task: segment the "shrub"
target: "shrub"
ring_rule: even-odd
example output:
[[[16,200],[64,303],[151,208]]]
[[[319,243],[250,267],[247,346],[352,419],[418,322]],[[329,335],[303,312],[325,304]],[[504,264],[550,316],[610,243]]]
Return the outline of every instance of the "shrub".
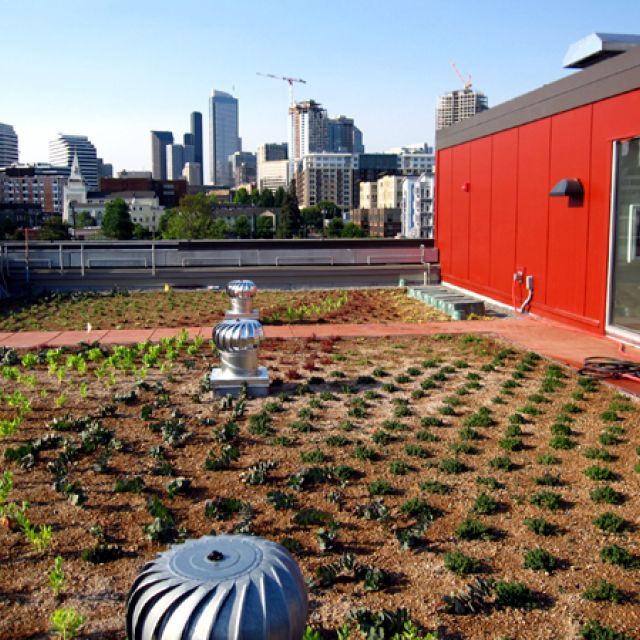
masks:
[[[604,580],[598,580],[585,589],[582,594],[582,597],[587,600],[595,602],[610,602],[619,603],[623,601],[623,593],[614,585]]]
[[[603,481],[612,481],[618,479],[617,474],[612,471],[608,468],[597,465],[593,465],[585,469],[584,473],[588,478],[592,480]]]
[[[489,461],[489,465],[491,468],[508,472],[512,470],[515,466],[511,459],[507,456],[498,456]]]
[[[478,559],[468,556],[461,552],[456,550],[445,554],[444,559],[444,564],[447,569],[460,576],[470,574],[479,573],[482,567],[481,563]]]
[[[549,536],[556,535],[557,531],[557,526],[542,518],[528,518],[523,521],[526,527],[531,531],[537,535],[544,536]]]
[[[556,422],[551,425],[550,429],[552,436],[569,436],[573,435],[573,431],[569,425],[563,422]]]
[[[86,621],[86,617],[75,611],[72,607],[56,609],[52,614],[50,620],[52,629],[58,636],[64,640],[70,640],[76,637],[79,630]]]
[[[411,498],[403,503],[400,507],[401,512],[408,517],[415,518],[421,520],[433,520],[439,517],[442,514],[440,510],[431,506],[428,502],[418,498]]]
[[[496,490],[501,489],[505,486],[496,479],[492,477],[486,477],[480,476],[476,478],[476,484],[484,486],[492,490]]]
[[[598,460],[604,462],[612,462],[617,458],[605,449],[593,447],[586,449],[583,453],[584,457],[590,460]]]
[[[524,558],[524,568],[539,571],[543,571],[550,573],[556,569],[557,565],[557,561],[550,553],[543,549],[537,548],[526,552]]]
[[[535,593],[523,583],[519,582],[499,581],[494,585],[494,590],[496,597],[496,602],[499,606],[521,608],[533,608],[536,603]]]
[[[423,447],[419,445],[413,444],[407,444],[405,447],[405,453],[408,455],[421,458],[426,458],[430,457],[429,451]]]
[[[382,430],[378,430],[372,434],[372,439],[374,443],[381,446],[385,446],[389,444],[395,440],[395,438],[389,434]]]
[[[459,474],[467,471],[470,469],[464,463],[456,458],[444,458],[440,461],[439,468],[442,472],[449,474]]]
[[[498,502],[493,498],[485,493],[481,493],[477,497],[471,510],[474,513],[480,515],[493,515],[498,509]]]
[[[604,411],[601,415],[601,419],[605,422],[617,422],[623,419],[619,416],[618,416],[615,410],[608,409]]]
[[[405,462],[401,460],[393,460],[389,465],[389,471],[394,475],[406,475],[410,469],[409,465]]]
[[[378,459],[378,455],[375,450],[371,448],[364,445],[358,445],[354,450],[354,457],[361,461],[374,461]]]
[[[335,447],[343,447],[349,444],[349,440],[343,436],[339,435],[328,436],[325,440],[325,442],[328,446]]]
[[[141,476],[135,474],[135,476],[120,478],[116,480],[113,491],[117,493],[125,492],[138,493],[142,493],[146,487]]]
[[[421,490],[427,491],[428,493],[432,493],[442,495],[448,494],[450,490],[448,486],[438,481],[434,480],[429,480],[421,483],[420,486]]]
[[[508,451],[521,451],[524,447],[524,443],[522,439],[518,437],[511,437],[507,436],[507,437],[502,438],[499,442],[500,447]]]
[[[563,501],[561,496],[556,493],[548,491],[541,491],[532,495],[529,500],[531,504],[549,509],[550,510],[557,510],[563,507]]]
[[[593,519],[593,524],[603,531],[610,533],[621,533],[628,529],[628,523],[623,518],[612,512],[606,512]]]
[[[396,489],[387,481],[383,480],[376,480],[369,483],[368,488],[369,494],[373,496],[378,495],[392,495],[396,493]]]
[[[602,562],[619,566],[628,569],[638,565],[637,559],[627,550],[617,545],[613,544],[602,548],[600,552],[600,557]]]
[[[591,620],[581,627],[580,631],[581,637],[585,640],[634,640],[631,636],[616,631],[607,625],[603,625],[596,621]]]
[[[440,442],[440,437],[432,433],[427,430],[421,430],[416,434],[416,438],[421,441],[432,442]]]
[[[471,518],[467,518],[456,528],[455,533],[457,537],[465,540],[488,539],[492,537],[490,529],[486,525],[479,521]]]
[[[546,473],[541,476],[535,478],[535,483],[540,486],[561,486],[562,484],[559,474],[552,474]]]
[[[547,465],[555,465],[559,463],[559,459],[556,457],[549,453],[545,452],[538,455],[536,459],[538,464]]]
[[[455,410],[451,405],[446,404],[438,408],[438,412],[442,415],[449,416],[454,416],[456,415]]]
[[[466,454],[473,455],[478,453],[478,449],[469,443],[467,442],[454,442],[449,445],[449,449],[456,455],[461,454]]]
[[[481,437],[478,431],[471,427],[467,426],[459,430],[458,434],[461,440],[479,440]]]
[[[312,526],[325,524],[331,521],[332,517],[329,513],[312,508],[306,508],[295,513],[292,519],[295,525],[302,526]]]
[[[445,422],[442,419],[435,416],[426,416],[421,419],[421,425],[423,428],[434,427],[441,427],[445,426]]]
[[[300,452],[300,456],[301,462],[306,463],[321,463],[327,461],[327,457],[320,449],[313,450]]]
[[[598,439],[600,443],[605,446],[611,446],[619,444],[621,442],[617,435],[609,430],[605,430],[600,434]]]
[[[619,504],[623,503],[625,498],[623,494],[615,490],[609,485],[595,488],[590,493],[591,500],[596,503]]]

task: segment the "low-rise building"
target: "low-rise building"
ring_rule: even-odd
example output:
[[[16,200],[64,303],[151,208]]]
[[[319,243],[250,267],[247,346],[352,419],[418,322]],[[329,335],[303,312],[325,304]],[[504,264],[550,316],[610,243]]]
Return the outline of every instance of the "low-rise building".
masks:
[[[402,201],[402,185],[404,178],[403,176],[394,175],[392,176],[384,176],[377,181],[377,208],[395,208],[400,209]]]
[[[298,200],[300,207],[311,207],[322,201],[333,201],[345,216],[353,205],[353,175],[356,158],[353,154],[341,153],[312,153],[304,156],[297,164],[296,185]]]
[[[434,226],[433,192],[434,176],[426,173],[418,177],[408,176],[403,180],[402,195],[401,236],[411,238],[433,238]]]
[[[42,163],[43,164],[14,165],[4,168],[0,168],[0,204],[14,205],[39,208],[46,215],[61,215],[63,211],[63,192],[69,176],[70,168],[65,166],[61,167]]]

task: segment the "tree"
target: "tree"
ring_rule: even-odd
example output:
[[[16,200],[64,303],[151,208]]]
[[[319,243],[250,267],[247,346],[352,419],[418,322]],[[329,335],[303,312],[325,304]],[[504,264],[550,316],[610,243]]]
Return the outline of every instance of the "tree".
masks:
[[[274,207],[275,203],[274,193],[269,189],[265,187],[260,194],[259,202],[259,206],[264,207]]]
[[[78,229],[96,225],[96,220],[91,215],[88,211],[81,211],[74,214],[74,228]]]
[[[217,224],[213,217],[212,208],[215,201],[213,197],[208,197],[201,193],[193,195],[188,195],[182,198],[178,208],[165,211],[160,220],[158,229],[163,239],[216,239],[225,238],[229,230],[223,219],[221,224]]]
[[[13,220],[6,216],[0,216],[0,240],[5,240],[10,238],[15,232],[17,227]]]
[[[283,205],[286,193],[285,189],[280,185],[276,190],[274,197],[274,205],[272,205],[276,207],[280,207]]]
[[[330,219],[342,216],[337,206],[334,202],[330,201],[319,201],[316,206],[323,215],[325,219]]]
[[[316,204],[315,206],[304,208],[300,210],[302,223],[305,229],[313,228],[317,230],[322,230],[323,226],[323,216],[321,211]]]
[[[242,187],[235,191],[233,198],[233,204],[247,205],[251,203],[251,198],[246,188]]]
[[[362,228],[358,225],[352,222],[347,222],[344,226],[341,233],[341,237],[346,238],[358,238],[365,237],[365,234]]]
[[[341,237],[344,227],[344,223],[342,218],[336,217],[330,220],[326,228],[326,230],[328,237]]]
[[[285,196],[279,217],[277,222],[276,237],[281,239],[292,238],[299,233],[301,222],[300,212],[296,192],[296,187],[295,180],[292,180],[288,191]]]
[[[119,198],[110,201],[106,204],[104,217],[102,223],[102,232],[108,238],[112,238],[120,240],[126,240],[132,238],[134,226],[129,213],[129,209],[125,201]]]
[[[253,187],[250,196],[250,201],[253,206],[258,206],[260,202],[260,194],[259,190],[255,187]]]
[[[272,239],[274,236],[273,220],[271,216],[268,215],[258,216],[256,223],[256,229],[255,234],[256,238],[265,239]]]
[[[246,215],[240,215],[235,221],[233,228],[233,234],[238,238],[246,239],[251,237],[251,226],[248,219]]]
[[[69,239],[69,225],[63,222],[61,216],[51,216],[44,221],[43,225],[38,237],[43,240],[65,240]]]
[[[149,238],[152,234],[148,229],[139,223],[134,223],[133,236],[136,239],[140,240]]]

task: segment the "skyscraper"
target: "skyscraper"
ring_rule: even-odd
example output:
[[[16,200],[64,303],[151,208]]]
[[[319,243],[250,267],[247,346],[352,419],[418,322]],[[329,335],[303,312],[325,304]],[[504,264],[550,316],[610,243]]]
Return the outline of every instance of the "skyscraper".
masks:
[[[213,89],[210,99],[210,177],[212,184],[232,186],[233,182],[229,160],[230,156],[241,149],[238,124],[238,100],[228,93]]]
[[[18,150],[18,138],[12,125],[0,123],[0,167],[5,167],[18,162],[19,155]]]
[[[354,119],[340,115],[328,120],[328,137],[327,150],[331,152],[352,153],[364,153],[364,148],[362,141],[362,133],[354,124]]]
[[[468,88],[463,90],[455,90],[439,97],[436,115],[436,129],[438,130],[475,115],[475,114],[488,109],[488,100],[485,94]]]
[[[166,178],[170,180],[182,179],[182,173],[185,163],[185,146],[178,144],[170,144],[166,146]]]
[[[166,147],[174,142],[173,134],[169,131],[151,131],[152,176],[154,180],[163,180],[167,179]]]
[[[327,111],[318,103],[311,99],[289,106],[289,159],[291,164],[310,153],[317,153],[327,150],[328,136],[328,122]]]
[[[63,134],[58,134],[56,138],[49,143],[49,159],[52,164],[58,166],[66,166],[71,167],[73,163],[75,154],[77,155],[80,172],[90,190],[98,190],[98,167],[96,149],[86,136]]]
[[[191,142],[187,143],[185,140],[185,144],[191,144],[194,148],[194,162],[199,163],[200,167],[199,183],[203,185],[203,145],[202,122],[202,113],[195,111],[190,114],[190,128]]]

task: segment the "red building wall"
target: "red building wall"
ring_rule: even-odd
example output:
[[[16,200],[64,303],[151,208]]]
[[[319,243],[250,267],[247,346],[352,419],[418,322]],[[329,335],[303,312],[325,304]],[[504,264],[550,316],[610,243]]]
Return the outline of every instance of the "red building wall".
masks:
[[[640,135],[640,90],[636,90],[437,151],[436,240],[440,253],[442,280],[507,304],[520,304],[526,295],[525,287],[513,284],[513,275],[517,270],[534,277],[534,294],[530,310],[534,313],[600,333],[605,329],[613,141]],[[548,197],[552,187],[563,178],[580,178],[586,195],[581,206],[571,206],[566,197]]]

